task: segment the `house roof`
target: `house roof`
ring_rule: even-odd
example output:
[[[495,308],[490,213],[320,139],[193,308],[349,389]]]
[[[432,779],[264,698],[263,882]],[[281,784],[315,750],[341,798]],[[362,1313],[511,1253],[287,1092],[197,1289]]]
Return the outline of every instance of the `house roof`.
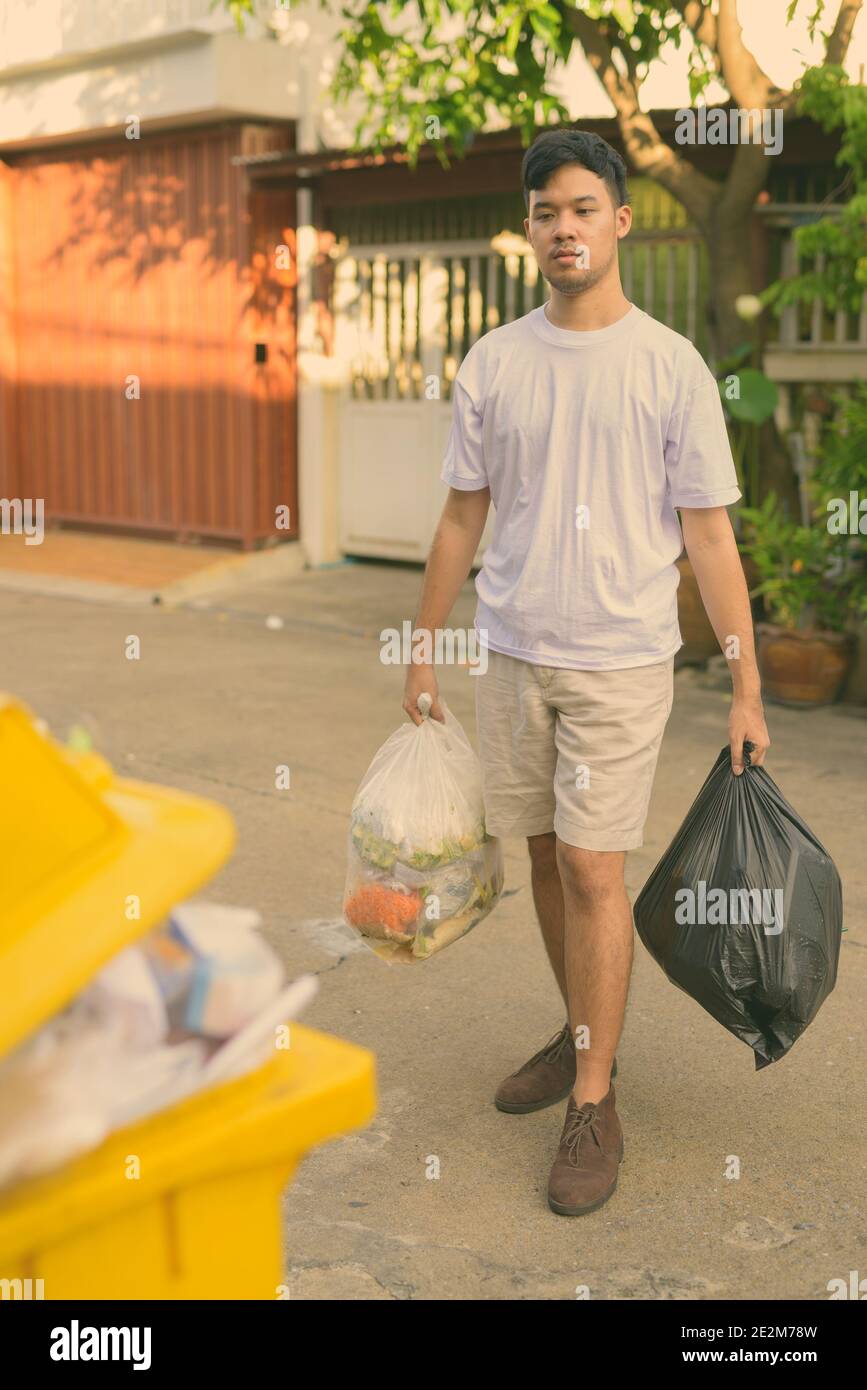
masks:
[[[363,169],[411,166],[405,146],[395,144],[384,148],[381,152],[345,149],[329,149],[311,152],[287,149],[236,156],[233,162],[245,166],[253,173],[284,177],[314,178],[325,174],[350,173]],[[808,117],[786,116],[787,139],[777,158],[781,163],[800,164],[823,160],[837,148],[837,142]],[[454,158],[462,160],[475,160],[495,154],[510,153],[522,157],[525,149],[519,128],[470,134],[464,155]],[[626,157],[618,121],[612,117],[595,117],[574,122],[582,128],[600,135]],[[692,146],[691,155],[700,166],[726,168],[730,159],[728,145]],[[649,112],[658,133],[674,148],[679,148],[674,137],[679,110],[664,108]],[[417,165],[439,165],[434,141],[420,146]],[[539,127],[538,133],[553,127]]]

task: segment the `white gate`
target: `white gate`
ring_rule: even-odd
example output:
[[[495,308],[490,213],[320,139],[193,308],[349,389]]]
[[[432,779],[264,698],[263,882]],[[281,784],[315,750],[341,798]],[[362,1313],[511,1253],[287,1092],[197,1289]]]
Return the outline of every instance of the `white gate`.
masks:
[[[547,298],[547,288],[525,239],[505,232],[491,239],[380,246],[355,245],[336,263],[334,291],[335,353],[345,362],[349,383],[340,411],[340,546],[344,553],[424,561],[447,492],[439,477],[451,420],[450,387],[463,356],[484,332],[527,313]],[[702,258],[699,237],[687,227],[668,232],[636,233],[621,247],[621,268],[626,296],[694,341],[700,328],[698,312]],[[478,563],[490,533],[490,518],[476,559]]]

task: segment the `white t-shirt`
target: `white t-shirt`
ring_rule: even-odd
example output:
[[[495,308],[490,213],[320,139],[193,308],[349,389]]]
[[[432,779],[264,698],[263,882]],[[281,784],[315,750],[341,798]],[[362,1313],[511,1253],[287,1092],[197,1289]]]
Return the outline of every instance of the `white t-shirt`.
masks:
[[[694,345],[633,305],[622,319],[604,329],[582,332],[553,326],[542,307],[479,338],[462,361],[453,388],[453,417],[441,479],[456,489],[475,490],[489,485],[496,512],[493,535],[476,579],[478,640],[492,649],[537,664],[578,669],[615,669],[656,663],[672,656],[682,644],[677,615],[678,559],[684,546],[675,507],[728,506],[740,497],[717,384]]]

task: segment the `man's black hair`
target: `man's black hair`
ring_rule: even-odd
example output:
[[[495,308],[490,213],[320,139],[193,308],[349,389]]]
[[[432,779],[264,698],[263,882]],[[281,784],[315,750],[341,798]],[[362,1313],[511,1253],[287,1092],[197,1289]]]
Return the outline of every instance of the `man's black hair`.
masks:
[[[556,169],[570,163],[577,163],[604,180],[614,203],[618,207],[628,203],[627,169],[623,158],[599,135],[566,126],[541,132],[524,154],[522,165],[522,183],[525,206],[529,209],[531,190],[542,190]]]

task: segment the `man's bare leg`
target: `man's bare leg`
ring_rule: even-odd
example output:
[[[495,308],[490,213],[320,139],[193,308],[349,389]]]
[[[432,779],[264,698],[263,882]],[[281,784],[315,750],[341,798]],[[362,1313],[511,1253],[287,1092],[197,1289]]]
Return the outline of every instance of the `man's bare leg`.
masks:
[[[582,1038],[578,1038],[575,1098],[577,1105],[600,1102],[609,1091],[612,1063],[624,1021],[633,954],[633,917],[624,881],[625,851],[586,851],[556,839],[556,854],[564,905],[563,949],[569,1017],[574,1039],[578,1028],[586,1028],[587,1046],[581,1046]]]
[[[564,899],[556,852],[556,834],[552,832],[527,838],[531,864],[531,881],[534,904],[550,964],[561,992],[568,1017],[569,1013],[564,953]]]

